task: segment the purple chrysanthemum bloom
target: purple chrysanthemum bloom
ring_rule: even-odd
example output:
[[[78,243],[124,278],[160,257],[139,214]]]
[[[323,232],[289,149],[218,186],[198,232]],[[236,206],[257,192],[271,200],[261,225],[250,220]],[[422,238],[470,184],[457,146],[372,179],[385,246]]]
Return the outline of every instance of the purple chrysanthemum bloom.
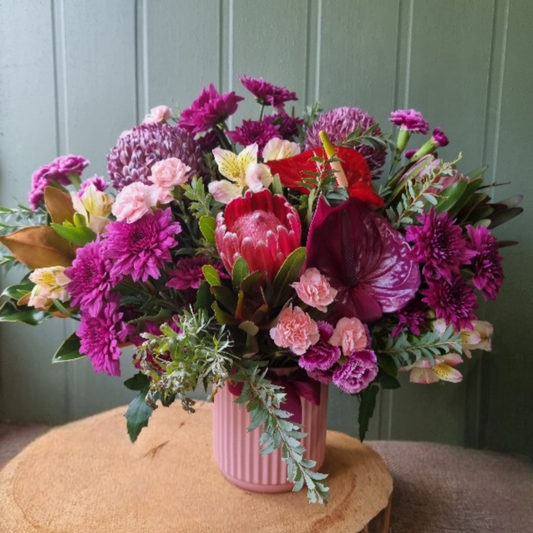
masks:
[[[290,101],[298,100],[296,93],[283,87],[277,86],[267,82],[262,78],[254,78],[243,76],[238,78],[244,87],[255,96],[258,102],[262,105],[270,105],[278,108],[283,107],[285,102]]]
[[[131,275],[134,281],[147,281],[149,277],[157,279],[161,276],[160,271],[166,262],[173,261],[169,250],[178,244],[174,237],[181,232],[180,224],[172,221],[171,208],[164,210],[156,210],[152,215],[146,216],[132,223],[115,221],[106,226],[107,233],[106,256],[113,260],[111,271],[112,275]]]
[[[337,346],[333,346],[328,343],[334,331],[334,327],[327,322],[323,321],[317,323],[320,337],[319,341],[308,349],[298,360],[298,365],[308,371],[321,370],[327,370],[333,366],[339,359],[341,355],[341,349]]]
[[[228,137],[234,142],[243,146],[248,146],[255,143],[258,145],[258,154],[261,158],[263,147],[273,138],[283,138],[279,132],[279,127],[271,124],[270,122],[266,121],[243,120],[242,125],[227,133]]]
[[[72,297],[71,302],[72,307],[79,307],[82,313],[97,315],[102,309],[109,296],[111,291],[122,279],[121,273],[112,273],[112,261],[105,256],[106,241],[96,240],[76,250],[76,256],[71,267],[65,269],[65,273],[72,281],[66,286]]]
[[[192,134],[209,131],[214,128],[236,112],[238,107],[238,102],[245,100],[233,91],[220,95],[212,83],[208,88],[203,88],[201,93],[196,100],[194,100],[190,107],[182,111],[179,126]]]
[[[427,134],[429,130],[429,125],[423,116],[421,112],[413,109],[409,109],[405,110],[397,110],[392,112],[389,121],[403,129],[412,133],[418,133]]]
[[[173,288],[179,290],[198,289],[201,283],[205,278],[202,269],[203,265],[210,264],[217,270],[220,278],[225,279],[230,279],[221,263],[212,261],[208,258],[199,256],[194,257],[187,257],[180,259],[176,265],[176,269],[169,272],[169,280],[166,284],[166,287]]]
[[[499,290],[502,286],[504,277],[502,265],[503,258],[499,255],[499,251],[496,239],[485,226],[480,226],[476,228],[468,226],[467,231],[471,241],[473,249],[477,254],[472,261],[472,266],[474,271],[474,275],[472,281],[475,287],[482,292],[484,299],[496,299]]]
[[[451,323],[456,331],[463,329],[473,329],[472,322],[476,317],[472,310],[477,308],[476,296],[473,287],[467,284],[461,275],[456,275],[449,283],[443,279],[434,282],[430,281],[427,289],[420,291],[425,297],[422,301],[427,303],[430,307],[434,309],[437,317],[443,319],[447,325]]]
[[[406,159],[411,159],[411,157],[418,151],[415,149],[410,149],[405,151],[404,155]]]
[[[134,128],[121,137],[107,158],[108,162],[107,168],[113,186],[119,191],[131,183],[140,182],[150,185],[152,184],[148,178],[151,174],[151,169],[154,164],[162,160],[174,157],[178,158],[192,169],[191,175],[201,175],[204,171],[203,152],[200,146],[187,131],[177,126],[172,126],[165,124],[143,124]]]
[[[104,192],[107,188],[108,185],[105,180],[102,176],[94,175],[81,183],[80,189],[78,192],[78,196],[81,198],[84,192],[91,184],[94,185],[97,191]]]
[[[81,322],[76,334],[80,339],[80,353],[88,355],[96,372],[106,372],[111,376],[120,376],[120,364],[119,359],[121,354],[120,343],[125,342],[128,334],[128,328],[123,319],[123,313],[119,312],[119,302],[121,297],[117,294],[112,294],[106,301],[105,305],[97,315],[81,313]]]
[[[353,353],[342,366],[341,366],[333,373],[333,383],[341,390],[349,394],[356,394],[367,388],[371,382],[375,379],[378,373],[377,359],[375,353],[370,350],[362,350]]]
[[[40,203],[44,197],[44,189],[54,181],[62,185],[67,185],[71,184],[70,175],[79,178],[86,167],[90,164],[88,160],[80,156],[69,155],[65,156],[60,156],[50,163],[41,167],[32,174],[32,186],[29,195],[29,205],[32,210],[38,209]]]
[[[432,134],[432,138],[438,147],[444,147],[448,145],[449,141],[447,137],[443,131],[438,127],[437,127],[433,130]]]
[[[304,120],[297,117],[293,117],[285,112],[280,110],[280,113],[265,116],[264,120],[275,126],[278,126],[280,135],[286,140],[293,141],[295,137],[297,137],[299,133],[299,129],[305,124]]]
[[[458,274],[462,265],[470,264],[471,258],[478,253],[469,248],[468,243],[463,237],[461,227],[454,224],[451,215],[446,212],[438,215],[432,207],[428,213],[423,213],[418,219],[422,226],[409,226],[406,231],[406,240],[414,243],[410,256],[413,260],[424,264],[422,271],[426,279],[435,280],[442,278],[450,283],[454,275]]]
[[[398,324],[391,332],[392,337],[398,336],[406,326],[414,335],[420,335],[420,328],[424,326],[427,315],[427,306],[417,297],[416,297],[408,303],[404,308],[397,313],[398,320]]]
[[[351,107],[339,107],[322,114],[318,118],[312,126],[307,130],[307,134],[305,148],[307,150],[318,148],[322,148],[322,142],[319,136],[319,132],[323,130],[334,145],[339,145],[345,143],[347,137],[359,127],[364,131],[372,126],[376,123],[374,118],[359,108]],[[382,148],[374,148],[365,144],[360,144],[354,148],[365,158],[370,169],[373,175],[377,175],[379,169],[384,165],[386,157],[386,150]],[[374,131],[373,135],[378,136],[382,134],[381,130],[378,126]]]

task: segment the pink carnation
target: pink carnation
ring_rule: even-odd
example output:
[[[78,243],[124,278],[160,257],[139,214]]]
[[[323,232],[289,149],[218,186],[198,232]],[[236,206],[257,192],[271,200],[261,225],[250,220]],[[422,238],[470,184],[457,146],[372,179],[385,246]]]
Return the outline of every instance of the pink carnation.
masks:
[[[163,105],[159,105],[151,109],[149,114],[145,118],[143,121],[143,124],[148,124],[155,123],[160,124],[164,123],[171,118],[172,114],[172,110],[168,107]]]
[[[309,347],[317,343],[320,337],[317,323],[306,313],[301,308],[289,306],[284,309],[279,315],[277,325],[270,330],[270,335],[276,345],[283,348],[288,348],[297,355],[302,355],[307,351]]]
[[[302,275],[299,282],[293,283],[292,286],[296,291],[299,298],[306,304],[317,309],[322,312],[327,312],[327,306],[333,302],[337,294],[337,290],[331,287],[325,276],[323,276],[317,268],[308,268]]]
[[[181,160],[175,157],[172,157],[158,162],[151,167],[151,175],[148,179],[159,187],[166,189],[173,189],[175,186],[187,183],[191,169],[188,165],[184,164]]]
[[[367,330],[363,323],[357,318],[341,318],[336,325],[335,330],[329,342],[334,346],[341,346],[344,356],[350,356],[353,352],[368,349],[369,342]]]
[[[112,208],[112,212],[118,221],[125,221],[128,223],[132,223],[138,220],[147,214],[151,212],[151,208],[157,205],[160,194],[160,188],[155,185],[147,185],[143,183],[138,182],[125,186],[118,194]]]

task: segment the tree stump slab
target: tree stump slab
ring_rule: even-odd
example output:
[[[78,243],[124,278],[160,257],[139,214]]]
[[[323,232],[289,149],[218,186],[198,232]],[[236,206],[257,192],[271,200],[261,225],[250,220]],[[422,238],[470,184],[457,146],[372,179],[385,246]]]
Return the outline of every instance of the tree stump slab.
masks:
[[[179,406],[158,409],[135,444],[131,444],[126,432],[125,406],[54,429],[27,447],[0,472],[0,531],[12,533],[124,533],[156,531],[188,533],[388,533],[390,528],[390,499],[392,491],[392,479],[382,458],[369,447],[342,433],[328,431],[326,459],[321,471],[329,474],[331,498],[327,506],[308,504],[305,493],[261,494],[241,490],[224,479],[212,457],[212,405],[200,402],[195,415],[186,414]]]

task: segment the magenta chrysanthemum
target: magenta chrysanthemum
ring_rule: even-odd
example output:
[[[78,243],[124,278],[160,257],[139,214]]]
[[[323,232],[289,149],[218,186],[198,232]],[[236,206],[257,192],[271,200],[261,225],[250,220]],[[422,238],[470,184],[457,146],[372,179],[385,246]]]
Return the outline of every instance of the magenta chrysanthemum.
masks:
[[[171,209],[157,210],[151,215],[145,216],[131,224],[117,221],[107,225],[107,240],[106,253],[109,258],[113,260],[113,265],[111,271],[113,275],[130,275],[134,281],[147,281],[149,277],[156,279],[160,277],[164,264],[173,261],[169,250],[178,244],[174,237],[181,232],[180,224],[172,221]]]
[[[328,342],[333,334],[334,330],[333,326],[323,320],[317,323],[320,337],[319,341],[308,349],[298,360],[298,365],[308,371],[321,370],[327,370],[333,366],[339,359],[341,355],[341,351],[339,347],[330,345]]]
[[[263,120],[275,126],[278,126],[280,135],[286,140],[292,141],[298,136],[300,128],[305,124],[304,120],[290,115],[281,110],[279,113],[265,116]]]
[[[284,102],[298,100],[296,93],[283,87],[277,86],[267,82],[262,78],[254,78],[243,76],[238,78],[244,87],[255,96],[258,102],[263,105],[270,105],[279,108],[284,106]]]
[[[473,310],[477,308],[476,297],[474,292],[474,288],[466,283],[462,276],[456,275],[449,283],[443,279],[434,282],[430,281],[427,289],[420,291],[425,297],[423,301],[427,303],[430,307],[434,309],[437,317],[443,319],[448,324],[452,324],[456,331],[463,329],[472,329],[472,321],[476,319]]]
[[[320,115],[317,120],[307,131],[307,135],[305,149],[308,150],[322,147],[322,142],[318,134],[322,129],[328,136],[334,145],[344,144],[348,136],[358,128],[365,131],[376,123],[374,118],[359,108],[351,107],[340,107],[329,111]],[[386,151],[382,148],[376,148],[362,144],[354,147],[365,158],[372,173],[377,175],[377,171],[384,165],[386,157]],[[373,135],[378,136],[382,133],[380,128],[376,126]]]
[[[426,279],[437,280],[442,278],[451,283],[453,275],[458,274],[462,265],[470,264],[471,258],[477,254],[468,247],[468,242],[463,238],[460,226],[454,224],[452,218],[448,212],[438,215],[432,207],[429,213],[423,213],[418,219],[422,226],[409,226],[406,231],[406,240],[414,243],[411,254],[412,259],[420,263],[424,263],[423,272]]]
[[[392,112],[389,120],[391,122],[399,127],[412,133],[418,133],[427,134],[429,130],[429,125],[423,116],[421,112],[413,109],[409,109],[405,110],[397,110]]]
[[[478,253],[472,261],[472,267],[474,271],[474,275],[472,281],[475,287],[480,290],[485,300],[490,299],[495,300],[503,282],[504,276],[501,264],[503,259],[499,254],[497,241],[486,227],[480,226],[476,228],[468,226],[467,231],[471,241],[473,250]]]
[[[198,289],[201,283],[205,279],[202,268],[205,264],[211,264],[218,272],[220,278],[227,279],[230,277],[224,272],[222,263],[212,261],[208,258],[199,256],[194,257],[188,257],[180,259],[177,264],[175,269],[169,272],[169,280],[166,284],[167,287],[179,290]]]
[[[70,185],[69,175],[80,177],[84,169],[89,165],[89,161],[80,156],[68,155],[56,158],[52,163],[42,166],[32,174],[32,186],[29,195],[29,205],[32,210],[38,209],[40,203],[44,197],[44,191],[47,186],[54,182],[64,185]]]
[[[102,176],[94,175],[81,183],[80,189],[77,196],[82,197],[84,192],[90,185],[94,185],[97,191],[104,192],[107,188],[108,185],[105,180]]]
[[[102,309],[109,297],[111,291],[119,282],[122,277],[120,272],[112,273],[112,261],[105,256],[106,241],[97,240],[77,249],[75,258],[71,266],[65,270],[65,274],[72,280],[67,287],[71,295],[71,306],[80,308],[83,313],[97,315]]]
[[[437,145],[439,147],[444,147],[448,145],[449,141],[447,137],[443,131],[438,127],[437,127],[433,130],[432,135],[432,137],[434,141]]]
[[[113,186],[119,191],[127,185],[137,182],[152,185],[148,178],[151,174],[151,167],[159,161],[174,157],[179,159],[192,169],[191,175],[200,175],[204,172],[203,155],[202,149],[189,133],[180,127],[153,123],[155,124],[143,124],[134,128],[129,132],[121,137],[107,158],[108,162],[108,172]]]
[[[372,381],[376,378],[378,372],[377,359],[375,353],[370,350],[362,350],[353,353],[344,364],[337,369],[333,375],[333,383],[341,390],[349,394],[356,394],[367,388]]]
[[[392,330],[391,335],[394,337],[398,336],[406,326],[414,335],[420,335],[420,328],[424,326],[427,315],[427,306],[417,297],[409,302],[404,308],[397,313],[398,325]]]
[[[279,127],[273,125],[269,122],[264,120],[260,121],[248,120],[243,120],[242,125],[227,133],[228,137],[235,143],[246,146],[256,143],[258,146],[258,154],[261,158],[263,147],[273,138],[283,138],[279,132]]]
[[[119,359],[121,354],[120,343],[125,342],[128,334],[128,329],[123,319],[123,315],[119,310],[119,302],[120,298],[118,294],[114,294],[106,300],[105,305],[97,315],[86,314],[82,313],[81,322],[76,334],[80,339],[80,353],[88,355],[96,372],[106,372],[111,376],[120,376],[120,364]]]
[[[236,112],[238,107],[238,103],[244,99],[233,92],[234,91],[220,95],[212,83],[208,88],[204,88],[198,98],[194,100],[190,107],[182,111],[179,126],[189,132],[194,134],[208,131],[214,128]]]

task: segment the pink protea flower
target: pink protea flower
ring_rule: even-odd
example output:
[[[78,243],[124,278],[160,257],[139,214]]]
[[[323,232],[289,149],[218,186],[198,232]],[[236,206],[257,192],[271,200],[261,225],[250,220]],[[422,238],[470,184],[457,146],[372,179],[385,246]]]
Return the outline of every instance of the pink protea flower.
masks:
[[[339,347],[331,345],[328,341],[330,340],[334,330],[333,326],[324,321],[318,321],[319,341],[308,349],[298,360],[298,365],[309,372],[316,371],[325,371],[331,368],[339,359],[341,355],[341,351]]]
[[[188,181],[191,169],[191,168],[176,157],[172,157],[158,162],[152,166],[149,180],[159,187],[167,189],[172,189],[178,185],[182,185]]]
[[[297,117],[294,117],[279,109],[279,112],[275,114],[265,116],[263,120],[279,128],[279,132],[283,139],[292,141],[294,138],[298,136],[300,129],[305,124],[304,120]]]
[[[77,195],[81,198],[84,192],[90,185],[94,185],[95,189],[100,192],[104,192],[107,189],[108,185],[104,178],[101,176],[95,175],[82,182],[80,188]]]
[[[149,277],[156,279],[160,277],[164,264],[172,261],[170,250],[179,244],[175,239],[175,235],[181,232],[180,224],[172,221],[171,208],[163,210],[156,210],[152,215],[144,217],[130,224],[118,221],[107,225],[106,256],[112,260],[111,274],[117,276],[121,274],[125,276],[130,275],[134,281],[147,281]]]
[[[204,88],[196,100],[194,100],[190,107],[182,111],[179,126],[192,134],[209,131],[214,128],[236,112],[238,107],[238,103],[244,99],[233,92],[234,91],[220,95],[212,83],[208,88]]]
[[[123,277],[120,272],[112,272],[112,261],[105,256],[105,241],[97,240],[75,250],[77,255],[71,266],[64,271],[66,276],[72,281],[66,286],[71,295],[71,306],[80,308],[82,312],[92,315],[96,315],[101,311],[109,297],[111,291]]]
[[[235,143],[245,146],[251,145],[255,143],[258,147],[258,155],[261,156],[264,147],[272,138],[281,138],[282,137],[279,131],[279,127],[271,124],[270,122],[264,120],[260,121],[248,120],[243,120],[242,125],[227,133],[228,137]]]
[[[423,213],[417,220],[423,225],[419,226],[412,225],[406,229],[406,241],[414,243],[411,253],[412,259],[424,264],[422,271],[426,279],[437,280],[441,278],[451,283],[453,276],[459,273],[461,266],[471,263],[471,258],[478,254],[468,247],[467,241],[463,238],[461,227],[454,224],[451,215],[445,211],[439,216],[433,207],[428,213]]]
[[[338,291],[331,287],[325,276],[323,276],[317,268],[308,268],[301,276],[299,281],[290,285],[295,289],[298,296],[304,303],[319,310],[324,313],[327,312],[327,306],[333,302]]]
[[[81,322],[76,334],[80,339],[80,353],[87,355],[90,359],[96,373],[105,371],[109,376],[120,376],[120,364],[119,359],[121,354],[120,343],[125,342],[128,334],[128,328],[123,319],[123,315],[119,310],[119,302],[120,298],[118,294],[108,296],[104,306],[98,314],[82,313]]]
[[[452,324],[455,330],[467,329],[471,330],[473,328],[472,321],[476,319],[473,310],[477,308],[476,298],[473,287],[467,284],[461,275],[457,274],[449,284],[444,278],[434,282],[430,281],[428,283],[429,287],[419,292],[425,296],[422,301],[426,303],[435,310],[437,318],[442,318],[448,324]]]
[[[149,178],[153,166],[159,161],[173,157],[177,158],[190,167],[193,174],[202,175],[205,169],[203,161],[203,151],[191,134],[179,127],[166,124],[159,124],[151,123],[138,126],[121,136],[116,145],[108,156],[108,173],[114,187],[119,191],[127,185],[138,182],[151,184]]]
[[[205,279],[202,269],[204,265],[209,264],[213,266],[218,272],[220,278],[227,279],[230,277],[223,271],[223,265],[218,262],[214,262],[206,257],[196,256],[194,257],[187,257],[180,259],[177,263],[176,268],[168,273],[170,280],[166,283],[166,287],[173,288],[179,290],[198,289],[201,283]]]
[[[339,107],[322,114],[318,118],[308,130],[306,139],[305,148],[307,150],[318,148],[322,148],[322,142],[319,136],[319,132],[323,130],[335,146],[342,145],[346,140],[349,135],[359,127],[364,131],[376,123],[374,118],[359,108],[351,107]],[[366,145],[360,145],[355,148],[365,159],[373,175],[377,174],[380,168],[384,165],[386,157],[386,151],[381,148],[376,148]],[[374,135],[379,136],[382,132],[378,126],[374,131]]]
[[[376,377],[378,373],[377,359],[375,353],[370,350],[362,350],[353,353],[333,374],[333,383],[341,390],[349,394],[356,394],[367,388]]]
[[[499,251],[497,241],[486,227],[480,226],[476,228],[468,225],[467,230],[472,244],[471,247],[476,254],[472,262],[474,273],[472,281],[475,287],[480,290],[485,300],[490,299],[495,300],[503,282],[504,277],[502,265],[503,258],[499,255]]]
[[[397,313],[398,324],[391,332],[392,337],[398,336],[406,326],[414,335],[420,335],[420,328],[424,326],[427,318],[427,314],[428,310],[426,305],[421,301],[419,297],[416,297],[409,302],[406,306]]]
[[[288,306],[279,314],[276,326],[270,329],[270,335],[277,347],[288,348],[296,355],[303,355],[310,347],[318,342],[320,336],[317,324],[311,317],[300,308],[296,307]]]
[[[357,351],[364,350],[369,347],[369,339],[368,330],[362,322],[356,318],[341,318],[338,322],[332,335],[329,341],[333,346],[341,346],[344,355],[348,356]]]
[[[143,121],[143,124],[152,123],[160,124],[164,123],[169,120],[172,116],[172,110],[168,107],[164,105],[160,105],[150,109],[149,115],[148,113]]]
[[[397,110],[392,112],[389,121],[403,129],[412,133],[418,133],[427,134],[429,130],[429,125],[423,116],[421,112],[413,109],[409,109],[405,110]]]
[[[128,223],[132,223],[138,220],[147,214],[152,212],[152,208],[157,205],[159,197],[159,188],[154,185],[147,185],[143,183],[133,183],[123,188],[118,194],[112,207],[112,212],[118,221],[125,221]]]
[[[247,262],[251,272],[262,271],[268,279],[272,280],[288,255],[300,245],[301,235],[301,225],[298,213],[294,207],[281,195],[272,195],[268,188],[256,193],[249,191],[242,197],[233,199],[227,206],[224,212],[218,214],[215,235],[217,249],[227,271],[231,274],[235,261],[242,256]]]
[[[263,105],[270,105],[278,108],[283,107],[285,102],[290,101],[298,100],[295,92],[290,91],[283,87],[277,86],[267,82],[262,78],[254,78],[243,76],[238,78],[244,87],[254,95],[259,103]]]

